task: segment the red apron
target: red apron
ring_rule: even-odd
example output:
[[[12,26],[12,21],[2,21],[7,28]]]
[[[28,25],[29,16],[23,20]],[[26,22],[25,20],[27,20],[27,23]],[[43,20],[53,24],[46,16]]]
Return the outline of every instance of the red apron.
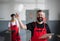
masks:
[[[40,27],[39,29],[36,25],[36,24],[35,22],[35,26],[33,35],[31,39],[31,41],[47,41],[47,38],[43,39],[38,38],[40,37],[47,33],[45,25],[44,26],[43,28]]]
[[[18,25],[12,25],[12,23],[10,28],[11,30],[11,41],[20,41],[19,30],[17,26]]]

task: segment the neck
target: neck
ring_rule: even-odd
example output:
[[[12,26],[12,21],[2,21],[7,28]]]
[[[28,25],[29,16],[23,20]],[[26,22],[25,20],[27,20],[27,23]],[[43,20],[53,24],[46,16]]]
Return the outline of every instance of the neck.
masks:
[[[15,19],[10,19],[13,20]]]
[[[15,21],[15,19],[11,19],[11,21]]]
[[[43,20],[42,22],[39,22],[37,21],[38,24],[43,24]]]

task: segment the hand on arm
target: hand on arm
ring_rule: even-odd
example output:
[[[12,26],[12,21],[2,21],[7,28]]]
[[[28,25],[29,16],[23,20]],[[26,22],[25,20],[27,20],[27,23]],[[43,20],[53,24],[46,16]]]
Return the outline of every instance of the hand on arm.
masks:
[[[20,19],[18,14],[16,12],[16,17],[20,26],[22,27],[20,28],[27,29],[27,26],[26,25],[22,23],[21,19]]]

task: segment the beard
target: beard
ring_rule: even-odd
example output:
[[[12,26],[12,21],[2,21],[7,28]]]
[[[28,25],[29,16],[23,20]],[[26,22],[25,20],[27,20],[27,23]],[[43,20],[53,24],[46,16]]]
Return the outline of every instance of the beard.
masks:
[[[43,18],[41,17],[37,17],[37,21],[40,22],[44,21],[43,20]]]

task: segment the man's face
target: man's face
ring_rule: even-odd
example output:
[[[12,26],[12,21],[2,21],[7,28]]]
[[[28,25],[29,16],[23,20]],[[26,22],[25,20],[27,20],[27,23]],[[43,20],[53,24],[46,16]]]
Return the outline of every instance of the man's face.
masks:
[[[43,12],[38,12],[37,15],[37,20],[38,22],[42,22],[43,20]]]

